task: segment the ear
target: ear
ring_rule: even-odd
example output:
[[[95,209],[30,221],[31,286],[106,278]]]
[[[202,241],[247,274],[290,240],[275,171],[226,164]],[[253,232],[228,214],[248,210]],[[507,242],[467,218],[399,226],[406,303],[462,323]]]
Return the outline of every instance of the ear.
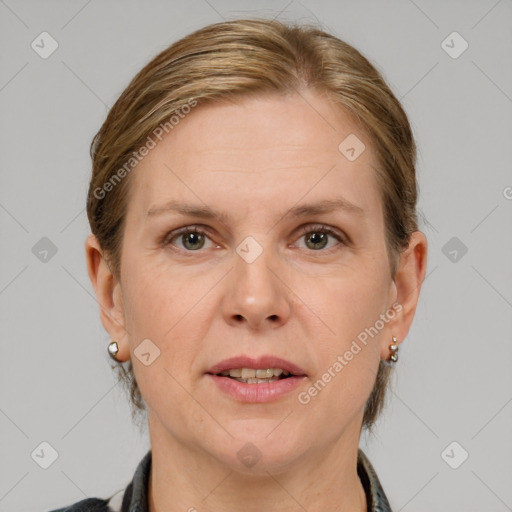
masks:
[[[425,278],[427,263],[428,244],[425,235],[420,231],[414,231],[410,237],[408,246],[400,255],[397,270],[393,284],[396,291],[397,315],[389,324],[389,330],[393,336],[397,337],[397,344],[401,343],[406,337],[412,324],[416,309],[422,284]],[[382,348],[381,359],[388,359],[389,355],[389,345],[393,340],[386,340],[386,342]]]
[[[85,244],[86,260],[89,277],[93,286],[100,309],[100,319],[105,329],[113,340],[118,342],[119,351],[116,357],[119,361],[125,361],[129,359],[129,348],[125,326],[125,319],[120,282],[111,271],[104,257],[102,249],[95,235],[90,234],[86,240]]]

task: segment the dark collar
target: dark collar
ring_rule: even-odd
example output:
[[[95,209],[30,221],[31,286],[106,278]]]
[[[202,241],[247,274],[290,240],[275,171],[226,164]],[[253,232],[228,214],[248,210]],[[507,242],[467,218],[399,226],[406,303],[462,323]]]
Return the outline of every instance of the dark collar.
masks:
[[[367,457],[361,449],[358,449],[358,455],[357,468],[358,474],[366,494],[367,508],[367,512],[392,512],[390,505],[375,470]]]

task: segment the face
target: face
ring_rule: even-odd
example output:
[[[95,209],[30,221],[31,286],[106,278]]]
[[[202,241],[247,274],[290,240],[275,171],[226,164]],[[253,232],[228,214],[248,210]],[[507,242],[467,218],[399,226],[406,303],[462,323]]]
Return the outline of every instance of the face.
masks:
[[[377,165],[370,141],[348,117],[311,90],[301,96],[273,96],[245,99],[236,104],[220,104],[197,107],[141,161],[131,175],[131,190],[122,250],[121,279],[113,293],[124,331],[114,333],[129,353],[141,392],[148,406],[152,444],[176,445],[205,454],[237,470],[248,470],[239,453],[243,447],[261,458],[253,472],[286,468],[347,441],[357,447],[365,404],[373,386],[380,358],[387,358],[397,314],[364,343],[356,340],[386,314],[397,299],[397,288],[390,275],[381,201],[373,167]],[[288,367],[292,376],[265,383],[242,382],[217,375],[221,369]],[[366,147],[354,161],[339,149],[340,142],[353,133]],[[247,359],[222,363],[236,356]]]

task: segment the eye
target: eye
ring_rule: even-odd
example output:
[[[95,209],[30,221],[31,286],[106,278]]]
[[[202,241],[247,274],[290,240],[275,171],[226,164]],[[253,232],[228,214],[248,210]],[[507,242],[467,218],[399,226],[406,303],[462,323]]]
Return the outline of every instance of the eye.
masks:
[[[306,225],[301,228],[301,238],[305,236],[306,242],[306,247],[314,251],[318,251],[323,249],[327,246],[329,237],[335,238],[339,243],[345,245],[346,242],[343,236],[333,229],[324,225]],[[328,248],[332,249],[333,247]]]
[[[161,241],[161,245],[165,246],[170,245],[175,245],[175,240],[181,243],[181,248],[178,244],[178,249],[187,252],[193,252],[204,248],[207,240],[211,241],[206,230],[198,226],[187,226],[166,234]],[[339,233],[335,230],[325,225],[307,225],[300,228],[301,238],[305,237],[307,248],[317,252],[325,249],[329,241],[329,237],[336,239],[340,244],[345,245],[347,244],[346,240],[343,235]],[[328,251],[337,247],[335,246],[327,249]],[[214,248],[219,246],[214,244]]]
[[[182,243],[182,247],[177,248],[190,252],[196,251],[203,248],[207,239],[208,239],[207,232],[203,229],[197,226],[188,226],[167,234],[162,241],[162,245],[174,245],[173,242],[176,239]]]

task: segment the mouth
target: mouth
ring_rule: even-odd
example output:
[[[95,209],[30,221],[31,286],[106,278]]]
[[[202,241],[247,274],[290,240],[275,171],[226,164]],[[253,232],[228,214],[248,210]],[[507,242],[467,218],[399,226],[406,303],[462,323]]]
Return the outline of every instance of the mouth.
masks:
[[[252,384],[268,383],[289,378],[295,376],[289,372],[280,368],[257,369],[249,368],[239,368],[226,370],[214,375],[221,377],[226,377],[243,383]]]
[[[289,379],[295,377],[305,377],[306,375],[304,371],[294,364],[284,359],[273,356],[264,356],[257,358],[253,358],[246,356],[239,356],[222,361],[211,368],[207,371],[208,374],[235,380],[242,383],[253,384],[271,383],[280,380]]]

